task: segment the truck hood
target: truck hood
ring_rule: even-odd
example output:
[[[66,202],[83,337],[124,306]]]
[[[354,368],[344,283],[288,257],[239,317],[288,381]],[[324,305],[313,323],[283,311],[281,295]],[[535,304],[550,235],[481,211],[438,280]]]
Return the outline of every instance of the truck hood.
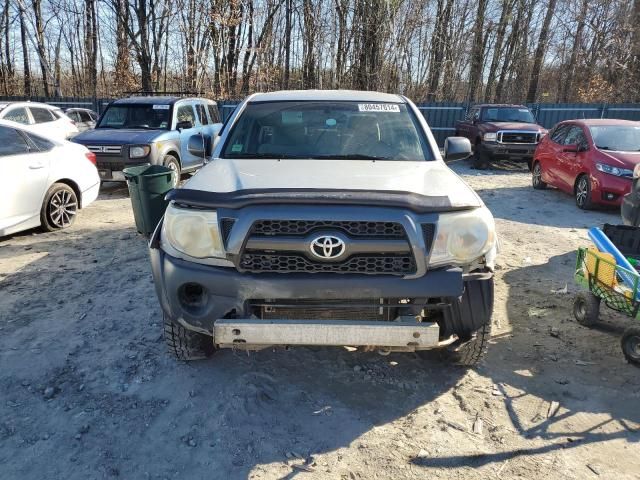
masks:
[[[185,189],[222,193],[258,190],[301,190],[383,192],[399,192],[418,195],[424,197],[438,197],[444,199],[446,204],[453,209],[481,207],[483,203],[474,191],[441,161],[377,161],[355,160],[310,160],[296,159],[292,160],[262,159],[257,160],[245,159],[215,159],[209,163],[184,185]]]
[[[88,145],[114,145],[137,144],[144,144],[153,142],[159,136],[168,131],[166,130],[125,129],[119,129],[99,128],[81,133],[73,138],[73,142]]]
[[[496,132],[500,130],[512,130],[529,131],[536,132],[545,130],[544,128],[536,124],[527,123],[509,122],[489,122],[481,124],[481,127],[486,131],[492,132]]]

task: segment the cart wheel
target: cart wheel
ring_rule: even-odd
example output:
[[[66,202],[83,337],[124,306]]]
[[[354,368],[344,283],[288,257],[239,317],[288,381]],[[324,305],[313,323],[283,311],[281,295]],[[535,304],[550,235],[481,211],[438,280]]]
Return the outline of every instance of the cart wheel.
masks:
[[[574,315],[578,323],[584,326],[590,327],[596,324],[599,319],[600,298],[589,292],[588,293],[582,292],[576,295],[573,308]]]
[[[623,353],[628,362],[640,367],[640,327],[634,326],[626,329],[623,334],[621,341],[621,345]]]

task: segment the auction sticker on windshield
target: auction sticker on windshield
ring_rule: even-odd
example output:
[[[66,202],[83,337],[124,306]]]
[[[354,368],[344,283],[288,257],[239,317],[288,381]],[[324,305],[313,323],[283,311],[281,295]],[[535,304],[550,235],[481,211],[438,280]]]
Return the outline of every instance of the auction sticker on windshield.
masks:
[[[394,112],[399,113],[400,111],[399,105],[395,104],[384,104],[377,103],[373,104],[358,104],[358,108],[360,112]]]
[[[171,107],[168,105],[153,105],[153,110],[167,110]]]

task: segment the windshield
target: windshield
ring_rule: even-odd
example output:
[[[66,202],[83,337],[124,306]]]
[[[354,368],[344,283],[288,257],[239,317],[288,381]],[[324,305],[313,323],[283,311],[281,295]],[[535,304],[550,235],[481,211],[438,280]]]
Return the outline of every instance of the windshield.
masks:
[[[634,152],[640,151],[640,126],[590,126],[589,129],[595,145],[597,149],[604,150]]]
[[[170,105],[134,104],[119,104],[110,106],[105,112],[96,128],[103,128],[126,129],[136,128],[147,129],[168,129],[170,121]]]
[[[483,115],[482,120],[488,122],[507,122],[530,123],[535,123],[535,118],[529,109],[525,108],[510,107],[508,108],[487,108],[483,109]]]
[[[385,103],[367,103],[347,101],[293,101],[279,102],[249,103],[232,129],[221,155],[226,158],[278,158],[399,160],[422,161],[434,159],[423,132],[413,114],[405,104]]]

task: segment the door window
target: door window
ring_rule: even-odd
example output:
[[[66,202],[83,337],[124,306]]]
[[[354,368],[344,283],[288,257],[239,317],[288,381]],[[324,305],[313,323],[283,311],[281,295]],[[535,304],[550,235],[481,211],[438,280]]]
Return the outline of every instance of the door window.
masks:
[[[586,145],[586,139],[583,131],[581,127],[577,126],[571,126],[564,140],[563,145]]]
[[[207,107],[210,117],[212,123],[221,123],[221,122],[217,106],[212,104],[208,104]]]
[[[570,127],[569,125],[561,125],[557,127],[556,127],[552,133],[551,135],[551,139],[554,143],[563,145],[567,133]]]
[[[176,116],[177,120],[177,123],[189,121],[192,125],[196,125],[194,111],[192,105],[182,105],[178,107]]]
[[[30,107],[29,108],[36,124],[45,123],[53,121],[56,119],[50,110],[44,108]]]
[[[30,121],[26,108],[22,107],[18,107],[20,108],[15,108],[9,111],[4,115],[3,119],[27,125],[30,124]]]
[[[78,113],[79,112],[73,111],[72,112],[68,112],[66,113],[69,118],[75,122],[80,122],[80,117]]]
[[[83,111],[78,111],[77,114],[79,115],[81,123],[82,122],[91,122],[92,120],[90,116],[87,112]]]
[[[202,125],[208,125],[209,123],[207,116],[207,114],[203,104],[196,104],[196,109],[201,126]]]
[[[28,153],[30,150],[25,138],[15,129],[7,127],[0,127],[0,157],[5,156]]]

